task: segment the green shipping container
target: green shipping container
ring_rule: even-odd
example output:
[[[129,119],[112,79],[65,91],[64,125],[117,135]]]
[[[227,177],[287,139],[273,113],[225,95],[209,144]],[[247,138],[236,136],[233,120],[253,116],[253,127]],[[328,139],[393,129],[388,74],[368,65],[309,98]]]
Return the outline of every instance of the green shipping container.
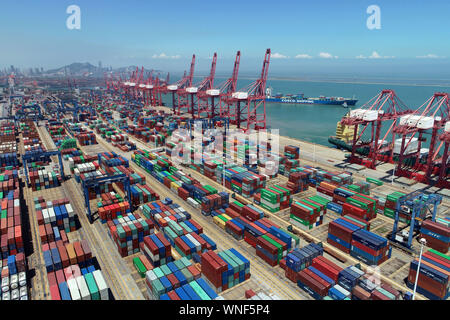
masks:
[[[92,300],[100,300],[100,294],[97,285],[93,276],[92,273],[88,273],[84,276],[89,290],[91,297]]]
[[[133,260],[133,264],[141,277],[142,278],[144,278],[147,270],[140,259],[138,258],[140,257],[135,257]]]
[[[211,300],[211,299],[206,293],[200,286],[196,281],[193,281],[188,284],[192,287],[192,288],[202,300]]]

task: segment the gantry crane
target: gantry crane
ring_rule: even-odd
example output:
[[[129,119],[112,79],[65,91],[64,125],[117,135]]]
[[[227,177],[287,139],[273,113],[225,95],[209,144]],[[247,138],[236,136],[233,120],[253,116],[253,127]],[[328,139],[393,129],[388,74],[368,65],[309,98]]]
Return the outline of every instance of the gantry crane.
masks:
[[[158,105],[163,105],[162,98],[163,93],[164,95],[168,93],[168,91],[167,87],[169,83],[170,79],[170,73],[167,73],[166,79],[167,80],[163,81],[159,79],[159,74],[156,80],[155,89],[155,94],[157,101]],[[174,98],[173,96],[173,100],[174,102]]]
[[[140,74],[139,72],[139,67],[136,67],[136,70],[132,72],[132,73],[128,81],[123,82],[123,85],[127,98],[136,100],[138,98],[139,92],[138,87],[140,83],[142,80],[144,68],[142,66]]]
[[[234,103],[234,101],[232,98],[232,94],[237,91],[237,82],[239,70],[240,62],[240,55],[241,55],[240,51],[237,51],[236,55],[233,69],[232,76],[219,86],[219,116],[229,119],[229,115],[231,107]],[[216,115],[215,111],[215,105],[212,104],[210,113],[213,119]]]
[[[149,75],[144,83],[139,84],[139,88],[141,91],[144,105],[154,105],[155,98],[154,97],[154,93],[153,74],[153,70],[151,70]]]
[[[213,57],[209,76],[203,79],[200,83],[195,86],[196,90],[191,90],[197,92],[191,92],[191,103],[190,110],[192,118],[200,118],[204,116],[211,118],[213,113],[211,109],[215,109],[214,107],[218,102],[214,100],[219,96],[219,90],[214,89],[214,82],[217,59],[217,53],[214,53]],[[195,101],[194,97],[197,97],[197,101]],[[211,97],[211,106],[209,100]],[[188,91],[191,88],[187,88]]]
[[[441,148],[445,143],[446,138],[444,134],[438,147],[437,144],[441,134],[447,122],[450,121],[450,101],[448,93],[437,92],[431,97],[412,114],[401,117],[399,125],[394,128],[394,141],[401,146],[398,151],[398,159],[395,171],[396,175],[415,179],[425,183],[432,184],[432,176],[440,174],[440,168],[446,171],[448,152],[444,150],[443,156],[439,157]],[[426,142],[426,135],[431,136],[428,154],[426,158],[426,163],[422,163],[422,154],[421,152],[423,143]],[[396,133],[402,137],[396,141],[395,139]],[[442,171],[441,173],[441,182],[442,180]]]
[[[435,194],[426,194],[419,191],[415,191],[402,197],[397,200],[393,230],[389,237],[391,241],[398,244],[407,249],[411,250],[413,237],[419,233],[422,222],[428,218],[435,222],[438,206],[442,201],[442,196]],[[410,220],[409,224],[402,228],[399,228],[400,213],[406,215]]]
[[[47,150],[49,151],[39,152],[34,152],[26,153],[22,155],[22,159],[24,163],[25,174],[26,178],[27,186],[29,186],[29,182],[28,167],[27,163],[32,162],[41,161],[45,161],[50,159],[50,157],[55,155],[58,156],[60,171],[61,177],[64,182],[65,178],[64,168],[62,160],[62,155],[60,150]]]
[[[239,129],[244,125],[244,130],[247,131],[251,129],[266,129],[265,91],[270,62],[271,50],[267,48],[265,55],[260,78],[239,91],[233,92],[231,96],[233,104],[234,110],[229,110],[228,116],[233,125],[234,123]]]
[[[82,187],[84,196],[85,204],[87,210],[86,213],[89,220],[92,225],[93,219],[91,210],[90,206],[89,193],[89,188],[96,188],[99,193],[99,188],[102,184],[118,182],[123,182],[125,192],[126,192],[131,211],[133,211],[132,203],[131,199],[130,180],[128,176],[124,174],[111,176],[101,177],[96,177],[84,180],[82,180]]]
[[[193,95],[197,93],[197,88],[192,86],[193,82],[193,78],[195,65],[195,54],[194,54],[191,62],[190,71],[188,75],[183,77],[183,81],[179,84],[177,91],[178,105],[177,109],[177,114],[180,115],[185,112],[189,112],[192,108],[191,104],[193,103]],[[189,99],[191,97],[192,101],[190,103]]]
[[[349,115],[342,119],[341,123],[348,126],[355,126],[354,134],[352,144],[352,152],[349,160],[352,163],[361,164],[371,169],[375,169],[377,160],[388,162],[392,162],[394,147],[394,138],[390,144],[385,140],[388,136],[397,123],[399,117],[406,114],[413,114],[413,111],[409,110],[403,102],[399,99],[394,91],[389,89],[384,89],[380,93],[358,109],[351,110]],[[381,140],[380,137],[382,126],[384,122],[392,122],[390,126]],[[368,127],[371,127],[371,137],[369,141],[362,141],[363,135]],[[357,155],[357,150],[361,148],[368,148],[366,160],[363,154]],[[361,125],[363,130],[358,130]]]
[[[450,121],[447,121],[444,128],[444,132],[439,138],[444,144],[444,150],[442,158],[440,164],[439,175],[438,180],[436,185],[437,187],[450,189],[450,178],[449,180],[450,172],[449,156],[450,136]]]

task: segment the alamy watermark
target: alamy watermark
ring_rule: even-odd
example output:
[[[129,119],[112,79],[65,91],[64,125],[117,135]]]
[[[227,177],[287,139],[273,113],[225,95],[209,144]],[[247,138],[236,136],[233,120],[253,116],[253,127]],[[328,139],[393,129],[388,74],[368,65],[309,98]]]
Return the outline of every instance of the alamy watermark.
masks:
[[[261,130],[251,130],[246,132],[240,129],[230,129],[225,132],[214,129],[209,129],[203,130],[201,126],[196,121],[192,133],[187,129],[178,129],[173,132],[170,141],[175,144],[171,151],[170,157],[173,163],[186,165],[193,164],[201,165],[203,160],[219,160],[223,161],[225,165],[242,164],[244,163],[251,166],[264,164],[260,171],[270,176],[274,175],[278,172],[279,166],[279,129]]]
[[[75,29],[80,30],[81,28],[81,10],[79,6],[77,5],[71,5],[67,7],[66,12],[67,14],[71,14],[67,17],[66,22],[66,26],[69,30],[73,30]]]
[[[367,18],[366,25],[369,30],[381,29],[381,10],[379,6],[377,5],[371,5],[367,8],[366,13],[371,15]]]

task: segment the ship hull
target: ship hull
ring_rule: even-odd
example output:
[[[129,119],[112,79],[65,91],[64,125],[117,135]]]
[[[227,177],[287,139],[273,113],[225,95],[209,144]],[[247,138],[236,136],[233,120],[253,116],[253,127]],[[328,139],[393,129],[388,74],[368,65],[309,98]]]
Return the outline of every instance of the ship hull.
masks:
[[[266,98],[266,102],[289,104],[293,104],[318,105],[344,105],[345,102],[347,106],[354,106],[357,102],[358,100],[351,99],[341,100],[321,100],[299,99],[294,99],[274,98]]]

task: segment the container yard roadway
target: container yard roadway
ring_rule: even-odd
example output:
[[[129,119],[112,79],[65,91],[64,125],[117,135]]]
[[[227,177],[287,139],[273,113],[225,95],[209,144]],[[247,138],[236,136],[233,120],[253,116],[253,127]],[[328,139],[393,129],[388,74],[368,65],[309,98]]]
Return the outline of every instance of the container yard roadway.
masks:
[[[223,250],[234,248],[240,252],[244,252],[246,258],[250,260],[251,270],[252,277],[247,281],[255,281],[258,288],[262,288],[271,293],[274,293],[282,299],[307,300],[313,300],[310,296],[298,290],[297,286],[285,278],[283,270],[279,267],[275,268],[270,267],[266,263],[256,256],[250,245],[236,240],[218,228],[211,219],[202,215],[198,209],[193,208],[175,194],[163,186],[151,175],[131,161],[130,152],[124,152],[115,148],[97,134],[97,141],[104,147],[105,151],[113,151],[127,158],[130,162],[130,167],[134,170],[145,176],[151,188],[163,198],[168,197],[181,206],[192,215],[192,217],[202,225],[206,234],[211,237],[213,241],[217,242],[218,249]],[[233,296],[231,293],[232,299],[242,299],[242,296]],[[232,287],[230,291],[235,290]]]
[[[313,300],[310,296],[298,290],[296,285],[287,281],[281,268],[277,268],[276,272],[249,250],[250,245],[238,242],[219,230],[212,220],[205,217],[196,209],[190,206],[176,195],[164,187],[155,179],[141,168],[134,164],[130,159],[130,153],[125,153],[117,150],[97,135],[97,140],[103,147],[104,151],[115,151],[130,160],[130,167],[134,170],[146,176],[147,181],[155,183],[149,184],[162,198],[169,197],[176,203],[184,208],[201,224],[208,235],[218,244],[218,248],[222,250],[228,249],[233,247],[246,253],[246,257],[250,260],[252,276],[249,281],[254,281],[258,284],[255,287],[261,288],[268,292],[273,293],[283,299],[308,300]],[[70,197],[74,202],[77,212],[82,212],[81,217],[79,216],[83,231],[87,234],[85,238],[92,244],[92,248],[101,248],[94,252],[99,259],[100,265],[106,272],[109,283],[117,283],[115,279],[126,280],[127,285],[131,287],[130,291],[124,284],[123,286],[127,292],[138,292],[139,290],[136,284],[131,277],[131,272],[113,245],[112,241],[105,241],[100,239],[109,238],[105,229],[98,220],[90,225],[85,214],[81,191],[72,178],[64,183],[65,193],[78,196]],[[54,145],[49,136],[47,131],[44,127],[40,127],[39,132],[47,148],[54,148]],[[119,294],[115,297],[122,299],[143,299],[142,294],[138,297],[124,296]],[[233,296],[234,287],[228,290],[232,299],[242,299],[242,295]],[[119,269],[115,264],[116,262],[123,271],[114,273],[110,270],[111,265],[113,270]],[[85,146],[79,146],[81,150],[88,153]],[[120,293],[120,286],[116,291]],[[85,230],[94,230],[89,232]]]
[[[116,300],[145,300],[136,283],[132,277],[131,272],[124,259],[122,259],[112,241],[108,240],[109,238],[106,228],[98,221],[91,225],[85,213],[84,199],[81,190],[73,178],[62,183],[61,189],[63,192],[63,197],[69,198],[74,207],[75,212],[77,212],[81,228],[75,232],[75,236],[88,241],[94,255],[98,260],[100,266],[105,276],[105,279],[111,290]],[[38,131],[43,143],[47,149],[52,149],[56,148],[45,127],[39,126]],[[32,203],[32,196],[29,200],[28,203]],[[67,168],[66,172],[69,172]],[[57,159],[52,160],[57,161]]]

